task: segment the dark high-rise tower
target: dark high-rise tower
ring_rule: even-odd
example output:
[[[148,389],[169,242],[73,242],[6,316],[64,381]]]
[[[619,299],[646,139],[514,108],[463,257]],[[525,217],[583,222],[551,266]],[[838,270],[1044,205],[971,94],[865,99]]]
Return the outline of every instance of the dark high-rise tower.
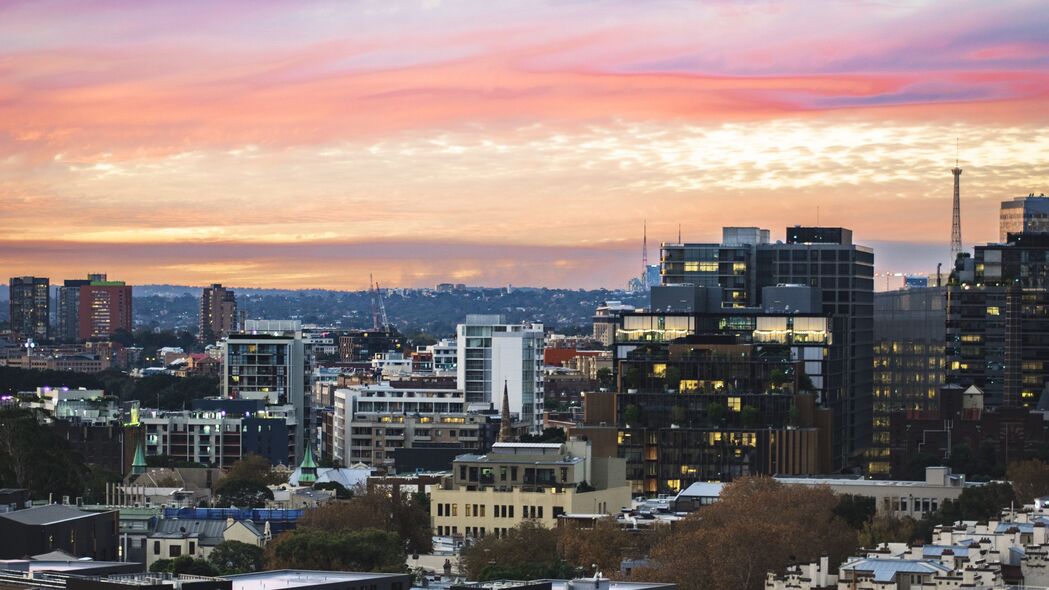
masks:
[[[47,340],[50,335],[50,311],[49,278],[24,276],[10,278],[9,287],[9,312],[11,331],[16,340],[34,339],[39,340]]]
[[[952,170],[954,177],[953,208],[951,242],[951,264],[956,259],[958,254],[962,252],[961,224],[960,223],[960,177],[962,170],[958,165],[956,159],[956,165]]]
[[[211,286],[203,289],[200,302],[199,330],[198,335],[200,341],[206,343],[212,342],[217,339],[227,336],[237,328],[237,306],[234,291],[223,287],[221,284],[212,284]]]

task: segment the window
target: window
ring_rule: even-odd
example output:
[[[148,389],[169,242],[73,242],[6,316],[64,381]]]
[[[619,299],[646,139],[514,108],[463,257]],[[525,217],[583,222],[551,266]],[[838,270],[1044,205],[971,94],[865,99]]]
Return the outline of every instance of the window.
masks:
[[[177,545],[169,545],[169,557],[173,557],[172,558],[181,556],[181,546]]]
[[[195,541],[190,541],[189,544],[189,555],[194,555],[195,553],[196,545]]]
[[[161,544],[159,541],[155,541],[154,544],[153,551],[154,555],[159,555],[161,551]]]

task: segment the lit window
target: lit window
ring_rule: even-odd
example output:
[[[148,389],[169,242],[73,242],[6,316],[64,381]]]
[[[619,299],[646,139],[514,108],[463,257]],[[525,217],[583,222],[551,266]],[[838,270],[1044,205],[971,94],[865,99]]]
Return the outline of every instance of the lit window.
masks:
[[[1000,308],[996,306],[988,306],[986,312],[988,316],[999,316],[1000,314]]]

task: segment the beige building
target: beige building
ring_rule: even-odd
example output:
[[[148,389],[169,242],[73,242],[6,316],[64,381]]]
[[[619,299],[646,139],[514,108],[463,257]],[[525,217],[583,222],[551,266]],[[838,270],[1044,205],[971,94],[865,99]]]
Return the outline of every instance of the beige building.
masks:
[[[593,515],[616,514],[631,501],[630,488],[625,477],[625,459],[593,457],[587,441],[572,440],[566,443],[496,443],[487,455],[461,455],[453,463],[453,472],[440,488],[431,491],[431,510],[433,530],[439,536],[483,537],[490,534],[502,535],[524,520],[532,520],[552,529],[561,515],[580,514]]]
[[[923,518],[926,514],[937,511],[945,499],[956,500],[965,488],[983,485],[982,483],[966,482],[964,475],[954,475],[948,467],[926,467],[926,479],[921,481],[874,480],[862,479],[790,477],[777,477],[778,482],[789,485],[826,485],[836,494],[847,494],[874,498],[878,514],[899,517],[907,516],[917,519]]]

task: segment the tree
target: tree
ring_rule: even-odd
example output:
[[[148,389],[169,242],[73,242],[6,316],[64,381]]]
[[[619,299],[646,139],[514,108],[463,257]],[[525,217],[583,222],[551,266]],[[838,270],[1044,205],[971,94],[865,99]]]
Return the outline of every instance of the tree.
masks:
[[[1031,504],[1037,498],[1049,495],[1049,465],[1036,459],[1032,459],[1024,461],[1016,462],[1009,465],[1007,475],[1015,492],[1017,502],[1024,504]]]
[[[872,520],[876,513],[876,503],[875,498],[866,496],[860,496],[849,494],[844,494],[839,496],[837,505],[834,509],[834,514],[841,518],[854,529],[861,530]]]
[[[910,517],[899,518],[889,515],[880,515],[872,518],[863,524],[859,536],[859,542],[862,547],[873,548],[882,543],[899,542],[908,543],[918,538],[918,522]]]
[[[274,472],[268,459],[256,454],[249,454],[244,456],[230,467],[222,481],[219,485],[226,481],[249,481],[264,485],[275,485],[287,483],[285,476]]]
[[[215,488],[215,492],[218,498],[216,505],[223,507],[254,508],[265,507],[267,500],[274,500],[273,492],[266,486],[255,481],[225,478]]]
[[[711,426],[715,427],[720,426],[724,423],[727,412],[727,408],[723,404],[716,402],[707,403],[706,410],[707,418]]]
[[[634,576],[641,579],[676,583],[683,590],[712,590],[726,588],[737,590],[757,590],[764,587],[766,571],[780,571],[793,562],[808,562],[826,554],[830,556],[832,569],[856,549],[857,534],[846,522],[833,512],[839,501],[827,486],[785,486],[768,477],[744,477],[734,481],[723,489],[720,501],[686,518],[652,550],[651,555],[657,566],[651,569],[635,571]]]
[[[379,490],[357,489],[350,500],[331,502],[310,511],[300,520],[298,526],[329,532],[369,529],[391,530],[401,541],[403,546],[413,553],[429,553],[432,549],[432,534],[426,496],[410,495],[397,493],[389,494]]]
[[[619,570],[621,561],[630,554],[633,544],[629,534],[611,519],[601,519],[591,528],[583,528],[570,523],[557,529],[558,535],[558,553],[564,561],[591,574],[590,568],[595,565],[603,572],[614,572]]]
[[[746,427],[757,427],[760,421],[760,411],[756,408],[750,405],[741,407],[740,418],[741,424]]]
[[[223,541],[214,547],[208,557],[208,561],[221,575],[228,575],[260,571],[264,564],[264,552],[261,547],[238,541]]]
[[[487,536],[461,552],[460,561],[469,579],[481,581],[496,579],[511,579],[526,580],[546,578],[574,578],[574,569],[558,554],[558,533],[534,521],[524,521],[502,537]]]
[[[329,490],[334,491],[336,500],[346,500],[351,499],[354,495],[353,491],[349,490],[339,483],[332,481],[326,482],[316,483],[313,485],[313,489],[318,490]]]
[[[401,572],[406,570],[407,554],[401,541],[395,533],[374,529],[350,530],[331,532],[309,527],[300,527],[284,533],[270,542],[265,551],[267,569],[293,569],[382,572]]]
[[[680,425],[684,424],[688,417],[687,408],[680,404],[675,404],[671,410],[671,417],[672,423]]]
[[[641,409],[635,404],[629,404],[624,410],[624,421],[627,426],[639,426],[641,419]]]
[[[151,572],[161,573],[184,574],[203,576],[214,576],[218,575],[218,571],[206,560],[187,556],[181,556],[172,560],[168,559],[162,559],[154,562],[150,569]]]
[[[610,368],[605,367],[597,370],[596,375],[599,387],[606,388],[611,388],[613,385],[613,374]]]
[[[671,366],[666,369],[664,378],[665,384],[665,389],[670,390],[678,390],[680,386],[681,376],[681,372],[679,368]]]
[[[34,499],[68,496],[73,497],[82,495],[88,471],[81,458],[71,450],[67,442],[58,436],[53,429],[40,423],[34,411],[17,408],[2,408],[0,412],[0,481],[4,486],[27,488]]]
[[[998,517],[1002,510],[1014,503],[1016,499],[1012,486],[1006,483],[990,483],[985,485],[965,488],[956,501],[945,500],[939,510],[941,523],[951,523],[961,520],[990,520]]]
[[[520,442],[545,443],[560,443],[565,442],[566,438],[564,429],[557,427],[547,427],[539,434],[525,434],[520,437]]]

